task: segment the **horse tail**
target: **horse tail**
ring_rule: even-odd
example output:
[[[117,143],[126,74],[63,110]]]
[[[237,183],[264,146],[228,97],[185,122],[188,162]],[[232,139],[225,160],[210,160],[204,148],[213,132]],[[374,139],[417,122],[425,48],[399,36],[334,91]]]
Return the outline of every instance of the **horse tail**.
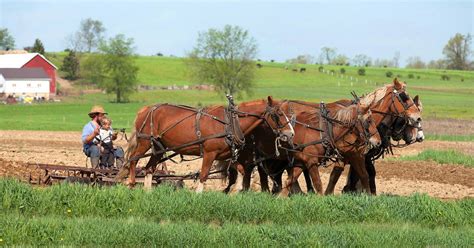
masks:
[[[117,175],[116,176],[116,181],[122,180],[124,178],[128,176],[130,168],[130,158],[133,151],[137,148],[138,144],[136,130],[136,121],[138,117],[138,114],[133,123],[132,130],[130,138],[128,142],[128,146],[126,150],[125,157],[125,163],[119,171]]]
[[[131,134],[128,145],[125,156],[127,161],[129,160],[132,152],[137,148],[138,144],[137,140],[136,127],[137,126],[133,125]],[[135,124],[135,121],[134,122]]]

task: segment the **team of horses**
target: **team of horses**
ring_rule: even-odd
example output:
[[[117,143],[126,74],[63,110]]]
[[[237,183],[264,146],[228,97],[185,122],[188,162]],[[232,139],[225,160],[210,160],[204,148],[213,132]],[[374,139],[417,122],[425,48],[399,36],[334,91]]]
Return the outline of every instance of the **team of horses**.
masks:
[[[200,109],[182,105],[160,104],[144,107],[138,111],[127,151],[127,163],[119,174],[118,179],[128,176],[127,184],[132,188],[135,183],[135,170],[138,160],[145,157],[151,157],[144,169],[152,173],[159,163],[178,155],[183,156],[189,155],[202,157],[202,161],[197,192],[202,192],[212,166],[228,175],[228,187],[223,191],[228,192],[240,174],[243,178],[241,188],[247,191],[250,187],[251,174],[256,166],[259,171],[262,191],[270,191],[268,184],[269,177],[273,182],[272,193],[287,194],[301,192],[297,179],[303,174],[306,181],[308,192],[313,191],[319,194],[333,194],[335,186],[345,166],[350,165],[349,176],[343,192],[359,191],[376,194],[375,172],[374,161],[392,148],[392,141],[404,141],[406,145],[423,141],[424,137],[422,127],[422,105],[418,96],[411,98],[406,90],[407,84],[395,78],[392,82],[364,96],[341,100],[329,104],[290,100],[277,100],[270,96],[266,99],[244,102],[236,105],[230,96],[228,106],[213,106]],[[326,189],[324,192],[318,168],[332,162],[334,166]],[[288,176],[286,182],[282,182],[282,174],[286,171]]]

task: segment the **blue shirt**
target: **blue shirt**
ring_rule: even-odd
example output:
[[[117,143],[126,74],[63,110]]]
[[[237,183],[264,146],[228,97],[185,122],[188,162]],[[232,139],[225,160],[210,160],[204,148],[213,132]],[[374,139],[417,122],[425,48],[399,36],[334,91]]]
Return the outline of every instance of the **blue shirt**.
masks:
[[[82,139],[84,149],[88,149],[92,144],[93,146],[93,141],[92,141],[88,143],[84,143],[87,137],[93,133],[96,127],[92,120],[90,122],[86,124],[83,128],[82,135]]]

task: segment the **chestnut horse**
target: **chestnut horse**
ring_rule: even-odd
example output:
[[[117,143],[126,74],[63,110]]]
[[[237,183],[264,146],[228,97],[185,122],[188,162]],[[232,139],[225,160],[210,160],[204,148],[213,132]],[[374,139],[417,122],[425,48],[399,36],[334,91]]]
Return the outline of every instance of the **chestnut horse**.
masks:
[[[377,127],[377,128],[382,138],[382,144],[380,147],[371,149],[365,156],[365,162],[369,177],[370,189],[372,194],[376,195],[376,184],[375,179],[376,173],[374,165],[375,165],[375,160],[384,155],[384,153],[389,153],[393,146],[390,139],[397,141],[404,140],[406,146],[418,142],[424,141],[424,137],[421,120],[415,125],[409,123],[407,119],[403,117],[394,117],[395,119],[392,125],[388,126],[381,122]],[[359,180],[357,176],[350,167],[346,185],[343,190],[343,192],[353,192],[357,191],[356,186]],[[332,194],[336,183],[340,175],[344,169],[343,167],[335,167],[332,172],[325,194]],[[414,104],[419,110],[422,114],[422,104],[419,96],[414,96],[413,101]],[[410,100],[407,92],[405,97],[402,99],[408,104],[410,104]]]
[[[369,148],[379,146],[382,140],[379,135],[372,119],[372,113],[367,106],[358,103],[340,109],[334,112],[325,114],[318,111],[304,112],[298,115],[295,130],[295,136],[293,140],[296,145],[293,154],[295,160],[302,163],[307,168],[311,178],[313,186],[318,194],[323,194],[321,179],[319,175],[318,166],[335,154],[337,158],[353,156],[357,154],[364,154]],[[286,186],[282,194],[286,194],[288,190],[295,182],[302,171],[302,167],[294,167],[287,180]],[[364,174],[367,174],[364,163],[356,163],[354,168],[360,177],[365,188],[368,189],[368,179],[364,182]]]
[[[285,140],[291,140],[294,134],[294,130],[285,114],[286,110],[280,108],[280,103],[269,96],[266,100],[257,100],[240,104],[234,110],[230,110],[238,119],[225,118],[228,112],[224,106],[216,106],[198,110],[187,106],[164,104],[145,107],[138,111],[129,145],[127,152],[127,158],[130,163],[124,170],[128,170],[129,176],[129,185],[133,186],[135,182],[135,170],[138,160],[143,157],[148,150],[152,148],[151,157],[146,166],[146,170],[155,167],[165,155],[164,151],[172,151],[178,154],[185,155],[202,156],[203,158],[200,174],[200,182],[196,191],[202,192],[212,164],[214,160],[224,160],[232,157],[237,152],[232,140],[239,138],[235,132],[228,132],[228,128],[240,130],[244,136],[263,123],[267,124],[271,129]],[[126,173],[118,173],[122,175]]]
[[[374,114],[374,118],[378,131],[382,138],[382,146],[371,149],[365,156],[364,161],[369,178],[370,193],[376,194],[374,159],[378,158],[390,145],[390,138],[392,137],[396,140],[404,139],[408,144],[418,141],[422,141],[424,137],[421,125],[422,120],[421,116],[422,106],[418,96],[412,100],[406,91],[406,84],[395,79],[393,84],[380,88],[364,97],[360,98],[360,101],[369,105]],[[359,179],[352,169],[352,163],[360,162],[348,159],[333,168],[325,194],[333,194],[335,185],[344,169],[344,164],[351,164],[347,185],[344,188],[344,192],[356,191],[356,185]],[[351,104],[349,100],[342,100],[337,102],[344,105]]]
[[[379,131],[381,126],[394,130],[393,133],[398,134],[403,133],[404,140],[411,140],[412,143],[414,139],[419,141],[424,138],[421,126],[421,103],[418,96],[413,100],[407,95],[406,88],[406,83],[398,81],[395,77],[393,83],[380,88],[360,99],[364,104],[368,104],[374,116],[374,121]],[[336,182],[344,168],[340,166],[335,166],[331,175],[326,194],[332,194]],[[369,177],[370,192],[375,195],[375,169],[371,166],[365,166]],[[327,105],[329,111],[335,111],[344,106],[348,106],[353,102],[350,100],[341,100]],[[362,162],[362,164],[368,163],[363,156],[351,156],[350,160],[346,158],[345,163],[357,164],[358,168]],[[354,180],[349,182],[345,189],[355,190],[355,185],[358,179],[355,172],[353,170],[351,174]],[[318,104],[296,101],[292,101],[299,104],[299,108],[305,108],[300,105],[311,106],[317,109]],[[294,177],[298,178],[302,170],[296,170]],[[374,151],[380,151],[376,148],[372,148],[367,154],[369,155]],[[366,192],[368,186],[363,186]],[[401,125],[399,122],[403,120]],[[363,180],[366,181],[365,177]]]

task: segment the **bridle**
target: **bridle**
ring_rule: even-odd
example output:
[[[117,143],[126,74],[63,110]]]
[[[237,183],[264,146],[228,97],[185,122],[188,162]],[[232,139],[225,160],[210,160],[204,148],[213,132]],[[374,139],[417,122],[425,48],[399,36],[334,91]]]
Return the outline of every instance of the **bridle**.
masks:
[[[293,132],[294,133],[293,125],[291,120],[295,119],[293,114],[291,118],[288,118],[288,117],[285,112],[281,110],[281,107],[282,103],[278,104],[280,105],[274,106],[269,106],[268,104],[264,113],[264,117],[263,119],[265,120],[266,124],[272,128],[274,134],[278,137],[282,136],[282,130],[288,126]],[[276,128],[273,128],[271,124],[269,123],[268,118],[269,116],[276,125]],[[283,124],[280,120],[282,116],[284,117],[285,121]]]
[[[389,95],[391,95],[391,100],[389,108],[388,107],[389,112],[387,112],[376,110],[371,110],[372,112],[377,114],[381,114],[385,116],[390,116],[393,118],[401,118],[405,121],[403,125],[398,131],[391,125],[391,129],[397,137],[399,135],[408,127],[416,128],[418,131],[422,131],[422,127],[421,127],[420,123],[408,118],[407,111],[414,105],[419,111],[419,107],[414,104],[413,99],[411,103],[405,103],[411,98],[403,91],[399,92],[399,91],[395,89],[386,95],[377,102],[378,103],[382,101]],[[395,98],[402,106],[404,110],[400,112],[395,105]],[[392,124],[395,123],[395,120],[392,120]]]

